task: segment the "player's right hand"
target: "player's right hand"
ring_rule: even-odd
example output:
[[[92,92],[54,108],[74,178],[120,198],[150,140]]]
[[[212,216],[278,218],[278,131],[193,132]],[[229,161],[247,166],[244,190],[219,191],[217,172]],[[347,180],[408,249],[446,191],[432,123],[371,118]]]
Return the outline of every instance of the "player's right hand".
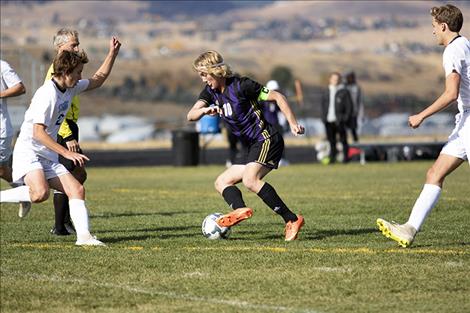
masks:
[[[115,37],[113,36],[110,40],[109,46],[109,50],[115,57],[118,54],[120,49],[121,45],[120,41]]]
[[[291,130],[292,134],[296,136],[301,135],[305,133],[305,129],[302,125],[298,124],[291,126]]]
[[[73,161],[74,165],[78,166],[83,167],[85,163],[85,161],[89,161],[90,159],[86,156],[82,154],[74,152],[67,150],[67,151],[63,156],[67,159]]]

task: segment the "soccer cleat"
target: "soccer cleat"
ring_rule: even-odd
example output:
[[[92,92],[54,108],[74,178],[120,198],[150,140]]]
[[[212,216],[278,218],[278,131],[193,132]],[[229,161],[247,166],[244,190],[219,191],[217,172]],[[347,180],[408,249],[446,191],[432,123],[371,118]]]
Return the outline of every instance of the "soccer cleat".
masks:
[[[230,227],[235,225],[246,219],[250,218],[253,214],[253,210],[250,208],[241,208],[234,210],[231,212],[222,216],[216,220],[216,222],[219,226],[224,227]]]
[[[295,240],[298,236],[298,234],[303,225],[305,224],[303,216],[299,215],[297,215],[297,221],[291,222],[293,221],[288,221],[290,222],[286,223],[285,230],[285,241],[291,241]]]
[[[32,204],[30,203],[32,202],[20,202],[19,205],[19,209],[18,214],[20,218],[22,218],[26,217],[29,213],[31,209]]]
[[[106,246],[104,243],[99,240],[94,236],[90,234],[86,235],[81,237],[77,236],[77,240],[75,244],[78,246]]]
[[[413,226],[405,224],[401,225],[397,223],[393,222],[388,222],[380,218],[378,218],[376,222],[379,229],[385,237],[389,238],[397,242],[400,246],[405,247],[409,247],[412,243],[417,232]]]

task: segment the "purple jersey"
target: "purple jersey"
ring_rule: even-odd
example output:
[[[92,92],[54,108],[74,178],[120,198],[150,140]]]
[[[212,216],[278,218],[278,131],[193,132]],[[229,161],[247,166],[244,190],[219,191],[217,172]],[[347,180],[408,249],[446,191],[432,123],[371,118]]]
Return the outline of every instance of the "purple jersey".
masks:
[[[266,100],[269,90],[260,84],[246,77],[239,77],[235,76],[226,79],[226,86],[224,92],[217,90],[213,90],[207,85],[199,96],[199,100],[203,101],[208,105],[214,104],[221,108],[223,113],[222,117],[234,135],[238,137],[243,143],[249,145],[270,138],[275,132],[274,128],[264,119],[259,101]]]
[[[267,122],[272,125],[275,126],[279,125],[278,113],[280,110],[276,102],[274,101],[261,101],[260,104],[262,108],[263,114],[264,117]]]

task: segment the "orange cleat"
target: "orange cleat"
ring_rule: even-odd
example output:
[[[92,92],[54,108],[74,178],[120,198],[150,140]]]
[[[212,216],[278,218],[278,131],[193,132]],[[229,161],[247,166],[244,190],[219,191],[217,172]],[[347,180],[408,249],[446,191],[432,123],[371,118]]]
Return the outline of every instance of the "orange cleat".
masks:
[[[246,219],[250,218],[253,214],[253,210],[250,208],[239,208],[229,213],[224,215],[216,220],[216,222],[219,226],[224,227],[230,227],[235,225]]]
[[[285,241],[292,241],[296,239],[301,228],[304,224],[304,220],[303,216],[299,215],[297,215],[297,221],[293,222],[289,221],[286,225],[285,230]]]

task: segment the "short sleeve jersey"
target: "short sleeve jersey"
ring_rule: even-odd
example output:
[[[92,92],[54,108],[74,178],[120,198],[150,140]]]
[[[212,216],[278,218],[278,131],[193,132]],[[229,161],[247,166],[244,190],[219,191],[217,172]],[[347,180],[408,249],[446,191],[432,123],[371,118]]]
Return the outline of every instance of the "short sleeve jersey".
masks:
[[[198,99],[205,102],[208,106],[215,105],[222,109],[222,117],[234,135],[238,137],[242,142],[249,145],[270,138],[275,131],[272,126],[266,122],[263,116],[259,102],[266,100],[269,90],[265,87],[249,78],[236,76],[227,78],[224,91],[213,90],[207,85],[200,94]]]
[[[459,112],[462,112],[466,110],[470,110],[470,43],[468,39],[462,36],[458,36],[451,43],[447,45],[443,53],[443,65],[446,77],[453,72],[457,72],[460,76],[459,96],[457,100]]]
[[[26,113],[15,148],[28,153],[33,152],[42,157],[55,162],[59,161],[57,153],[47,148],[41,143],[33,138],[33,124],[42,124],[46,126],[46,132],[55,142],[57,139],[57,134],[70,106],[73,97],[86,89],[89,84],[89,80],[80,80],[75,87],[66,89],[65,92],[60,91],[51,79],[37,90]]]
[[[20,78],[7,62],[0,60],[0,69],[1,71],[0,84],[1,92],[16,85],[22,82]],[[0,101],[0,138],[12,137],[13,133],[13,130],[10,119],[7,106],[7,99],[2,98]]]

